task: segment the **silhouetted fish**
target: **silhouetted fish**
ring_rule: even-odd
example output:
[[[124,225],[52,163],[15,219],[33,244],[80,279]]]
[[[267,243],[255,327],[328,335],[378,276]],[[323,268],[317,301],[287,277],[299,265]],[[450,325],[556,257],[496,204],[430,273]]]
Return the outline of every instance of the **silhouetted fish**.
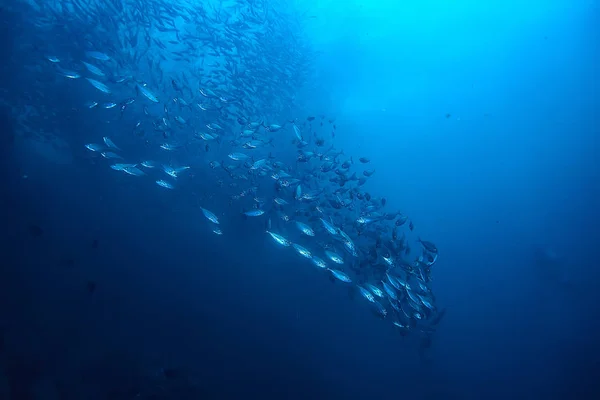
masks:
[[[92,281],[88,281],[86,286],[89,293],[94,293],[97,287],[97,286],[96,282]]]
[[[28,229],[30,234],[35,237],[39,237],[43,235],[44,231],[43,230],[40,226],[33,224],[31,225],[30,225]]]

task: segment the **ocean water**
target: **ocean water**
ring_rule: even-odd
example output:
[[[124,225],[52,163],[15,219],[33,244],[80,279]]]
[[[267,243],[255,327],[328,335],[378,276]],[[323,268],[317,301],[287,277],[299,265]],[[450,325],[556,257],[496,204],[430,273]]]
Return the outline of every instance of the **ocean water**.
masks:
[[[379,1],[194,1],[138,0],[96,2],[4,0],[0,6],[2,60],[0,79],[0,162],[3,184],[0,212],[3,258],[0,270],[0,399],[375,399],[594,399],[600,394],[600,274],[597,261],[600,187],[600,4],[596,1]],[[357,191],[387,200],[382,212],[402,212],[415,226],[401,226],[413,252],[400,258],[411,262],[420,252],[419,238],[434,242],[439,252],[430,283],[436,311],[446,313],[425,341],[419,327],[403,337],[391,323],[393,313],[377,319],[360,295],[265,235],[267,228],[299,241],[290,224],[280,221],[281,208],[257,204],[267,213],[257,218],[242,215],[253,207],[252,197],[295,199],[292,192],[275,191],[270,176],[258,177],[249,166],[260,159],[285,163],[306,189],[320,187],[319,202],[338,218],[357,218],[358,199],[336,211],[324,197],[339,188],[333,172],[307,172],[326,164],[324,155],[299,163],[297,154],[322,153],[331,146],[344,152],[335,157],[336,166],[352,158],[350,172],[366,170],[358,158],[368,156],[373,173]],[[175,179],[146,168],[143,177],[109,169],[110,164],[148,160],[190,168]],[[112,138],[124,160],[110,161],[83,146]],[[258,121],[259,149],[245,150],[238,136],[250,121]],[[235,164],[226,157],[232,150],[253,154],[251,164],[226,171],[209,163]],[[370,249],[354,224],[346,224],[363,260]],[[200,206],[217,213],[223,235],[215,235]],[[319,230],[314,241],[302,241],[314,254],[326,236]],[[110,94],[95,88],[86,77],[107,84]],[[158,178],[174,184],[172,191],[154,184]],[[301,129],[305,147],[295,137],[292,125]],[[213,133],[219,140],[198,139],[198,133]],[[82,61],[102,69],[103,76],[93,73]],[[88,55],[91,50],[104,53],[109,61]],[[158,148],[166,142],[180,147],[172,151]],[[143,93],[144,87],[159,99],[156,103]],[[243,192],[256,184],[257,193]],[[70,80],[68,71],[82,75]]]

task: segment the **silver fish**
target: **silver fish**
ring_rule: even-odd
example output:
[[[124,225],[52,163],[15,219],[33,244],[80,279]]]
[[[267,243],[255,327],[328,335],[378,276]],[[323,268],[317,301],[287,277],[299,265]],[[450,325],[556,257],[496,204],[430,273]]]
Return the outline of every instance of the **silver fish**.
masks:
[[[142,94],[148,99],[151,101],[156,103],[159,102],[159,101],[155,95],[144,86],[140,84],[137,84],[137,87]]]
[[[288,247],[291,245],[291,242],[287,239],[280,235],[272,232],[270,231],[266,231],[277,243],[283,246]]]
[[[341,271],[329,268],[328,269],[332,274],[335,278],[343,282],[349,283],[353,281],[351,279],[348,275]]]
[[[110,60],[110,57],[104,53],[96,51],[86,51],[85,53],[87,57],[93,58],[97,60],[103,61],[107,61]]]
[[[292,246],[299,254],[306,258],[311,259],[312,257],[312,255],[310,251],[304,247],[298,244],[294,243],[293,242]]]
[[[110,89],[104,84],[94,79],[90,78],[86,78],[94,87],[104,93],[109,94],[111,93]]]
[[[219,221],[216,215],[212,212],[204,208],[200,207],[202,211],[202,212],[207,219],[215,224],[219,224]]]
[[[88,71],[93,74],[99,76],[105,76],[105,74],[97,67],[93,65],[83,61],[82,62]]]
[[[105,136],[104,138],[103,136],[103,140],[106,145],[107,146],[116,150],[122,150],[117,146],[116,146],[112,140],[109,137]]]
[[[252,217],[255,217],[263,215],[265,213],[263,210],[259,209],[256,209],[252,210],[244,212],[244,215]]]
[[[163,180],[158,180],[157,179],[156,184],[164,188],[170,189],[174,189],[174,186],[171,184]]]
[[[314,230],[309,226],[306,224],[299,221],[296,221],[296,225],[299,230],[304,234],[308,236],[315,236]]]

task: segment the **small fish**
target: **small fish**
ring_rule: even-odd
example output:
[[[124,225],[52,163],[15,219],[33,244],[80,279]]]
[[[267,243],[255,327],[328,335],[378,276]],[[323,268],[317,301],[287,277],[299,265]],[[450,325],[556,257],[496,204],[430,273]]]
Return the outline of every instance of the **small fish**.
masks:
[[[380,303],[376,301],[373,302],[373,303],[375,311],[377,312],[377,314],[383,318],[385,318],[386,317],[388,313],[386,309]]]
[[[263,210],[259,209],[255,209],[253,210],[247,211],[243,213],[244,215],[252,217],[255,217],[263,215],[265,213]]]
[[[205,125],[208,129],[213,130],[222,130],[223,128],[219,125],[215,123],[210,123]]]
[[[117,106],[117,104],[113,102],[107,102],[102,104],[102,108],[109,109],[113,108]]]
[[[163,180],[158,180],[157,179],[156,184],[164,188],[170,189],[174,189],[174,186],[171,184]]]
[[[236,152],[228,154],[228,157],[235,161],[241,161],[245,160],[249,158],[249,156],[243,153]]]
[[[106,75],[97,67],[93,65],[83,61],[82,62],[88,71],[93,74],[102,77]]]
[[[368,177],[372,176],[375,172],[375,170],[373,169],[369,170],[367,170],[363,171],[363,175],[367,177]]]
[[[343,282],[350,283],[352,282],[351,278],[348,275],[341,271],[329,268],[328,269],[332,274],[335,278]]]
[[[266,129],[270,132],[276,132],[282,129],[282,126],[277,124],[272,124],[268,126],[266,126]]]
[[[207,219],[215,224],[219,224],[219,221],[216,215],[212,212],[204,208],[200,207],[202,211],[202,212]]]
[[[341,256],[334,252],[329,250],[326,250],[325,253],[330,260],[337,264],[343,264],[344,262]]]
[[[51,62],[54,63],[59,63],[60,61],[60,59],[54,56],[46,56],[46,59]]]
[[[292,246],[299,254],[306,258],[311,259],[312,257],[312,255],[310,251],[304,247],[298,244],[294,243],[293,242]]]
[[[254,162],[250,168],[251,170],[255,170],[262,167],[266,165],[267,160],[265,159],[261,159]]]
[[[284,237],[280,235],[267,230],[266,232],[279,244],[285,247],[287,247],[291,246],[291,242],[287,239]]]
[[[112,140],[109,137],[105,136],[104,138],[103,136],[103,140],[106,145],[107,146],[116,150],[122,150],[117,146],[116,146]]]
[[[60,70],[59,73],[65,77],[69,78],[70,79],[77,79],[81,77],[82,76],[78,73],[74,71],[66,70]]]
[[[181,146],[175,145],[174,145],[167,143],[165,143],[160,145],[160,148],[168,151],[172,151],[177,149]]]
[[[382,282],[383,286],[385,291],[391,299],[396,300],[397,300],[397,296],[396,292],[392,286],[387,283],[383,281]]]
[[[146,174],[141,170],[137,168],[137,164],[136,164],[132,166],[128,166],[124,168],[123,167],[123,171],[128,174],[134,176],[142,176]]]
[[[143,167],[151,169],[152,168],[156,168],[158,164],[156,162],[149,160],[147,160],[140,163]]]
[[[357,285],[358,288],[362,296],[366,298],[369,302],[375,302],[375,299],[372,293],[361,285]]]
[[[303,141],[302,135],[300,130],[294,123],[293,128],[293,129],[297,139],[300,141]]]
[[[123,159],[123,157],[115,153],[111,152],[101,152],[101,156],[108,159]]]
[[[167,165],[163,165],[163,171],[168,175],[174,178],[176,178],[178,177],[178,173],[176,169],[172,167]]]
[[[382,290],[373,284],[367,283],[366,286],[374,295],[380,298],[384,298],[384,294]]]
[[[98,144],[90,143],[91,144],[86,144],[85,147],[89,150],[95,152],[103,151],[104,150],[104,146]]]
[[[338,235],[338,230],[329,222],[322,218],[320,218],[321,221],[324,227],[330,234],[335,236]]]
[[[94,87],[104,93],[109,94],[111,93],[110,89],[104,84],[94,79],[90,78],[86,78]]]
[[[137,84],[137,87],[140,92],[148,99],[153,102],[158,103],[159,101],[155,95],[144,86],[140,84]]]
[[[110,60],[110,57],[104,53],[96,51],[86,51],[85,53],[87,57],[93,58],[97,60],[103,61],[107,61]]]
[[[316,266],[320,268],[325,269],[327,268],[327,265],[324,260],[316,256],[313,256],[311,260]]]
[[[200,137],[200,138],[206,141],[216,140],[216,136],[214,136],[208,133],[203,132],[196,135]]]
[[[296,225],[299,230],[304,234],[308,236],[315,236],[315,232],[314,231],[311,227],[306,224],[299,221],[296,221]]]
[[[418,240],[421,244],[425,250],[431,253],[436,254],[438,253],[438,250],[435,244],[431,242],[427,241],[424,241],[419,238],[418,239]]]
[[[88,102],[84,105],[88,108],[91,109],[97,106],[98,104],[98,102],[92,101],[90,102]]]
[[[117,171],[123,171],[127,168],[134,167],[137,165],[135,164],[129,164],[118,163],[111,165],[110,168]]]

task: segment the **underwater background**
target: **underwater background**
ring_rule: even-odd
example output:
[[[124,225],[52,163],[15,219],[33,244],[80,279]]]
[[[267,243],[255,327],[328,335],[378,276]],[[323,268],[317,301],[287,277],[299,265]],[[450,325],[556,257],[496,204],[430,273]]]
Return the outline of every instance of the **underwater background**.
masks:
[[[222,399],[250,397],[296,399],[547,399],[598,398],[600,391],[600,274],[599,269],[600,3],[596,1],[362,1],[4,0],[0,6],[0,168],[3,184],[0,213],[3,260],[0,269],[0,399]],[[379,275],[389,256],[405,278],[396,303],[384,292],[386,314],[374,315],[355,284],[384,284]],[[302,245],[324,258],[323,248],[343,255],[350,286],[335,276],[331,260],[323,272],[301,256]],[[274,243],[265,229],[302,244],[297,254]],[[353,239],[330,238],[319,220],[329,221]],[[299,217],[316,231],[315,240],[302,236],[293,224]],[[283,172],[298,180],[304,197],[279,179]],[[211,210],[220,221],[219,229],[202,210]],[[167,167],[182,166],[181,176],[174,178]],[[153,170],[139,163],[148,159],[158,162]],[[418,288],[419,303],[405,285]],[[277,195],[291,204],[273,203]]]

